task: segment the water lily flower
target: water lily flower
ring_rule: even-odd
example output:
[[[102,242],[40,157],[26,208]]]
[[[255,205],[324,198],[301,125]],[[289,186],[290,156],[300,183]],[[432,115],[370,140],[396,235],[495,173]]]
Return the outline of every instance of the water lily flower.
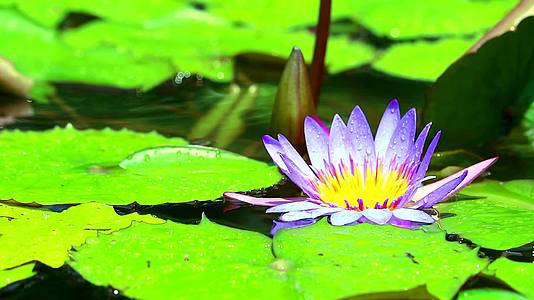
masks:
[[[271,206],[266,213],[282,213],[275,225],[273,231],[286,227],[300,227],[314,223],[320,216],[328,216],[331,225],[340,226],[365,222],[375,224],[386,224],[413,229],[425,224],[431,224],[436,220],[425,211],[435,204],[451,196],[467,185],[498,159],[496,158],[485,160],[434,183],[423,185],[425,181],[431,178],[426,176],[427,169],[442,132],[437,132],[423,155],[426,139],[432,123],[427,124],[416,138],[416,110],[411,108],[401,119],[398,101],[393,99],[386,108],[374,138],[365,116],[359,106],[355,106],[346,125],[339,115],[335,115],[330,130],[318,118],[310,117],[305,118],[305,139],[311,166],[302,158],[287,139],[282,134],[275,139],[268,135],[263,137],[264,144],[273,161],[287,177],[300,187],[307,197],[293,198],[257,198],[235,193],[225,193],[226,197],[257,205]]]

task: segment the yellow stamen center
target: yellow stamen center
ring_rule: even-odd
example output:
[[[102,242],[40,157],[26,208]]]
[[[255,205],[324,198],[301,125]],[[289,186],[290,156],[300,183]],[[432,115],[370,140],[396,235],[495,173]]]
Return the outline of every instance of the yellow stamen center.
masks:
[[[356,169],[352,172],[349,168],[341,167],[336,170],[332,169],[318,172],[318,181],[314,182],[313,184],[320,197],[323,202],[346,208],[358,210],[369,208],[375,208],[375,204],[383,205],[385,200],[388,200],[385,208],[393,208],[394,201],[406,193],[409,186],[410,175],[406,170],[385,170],[380,166],[374,168]]]

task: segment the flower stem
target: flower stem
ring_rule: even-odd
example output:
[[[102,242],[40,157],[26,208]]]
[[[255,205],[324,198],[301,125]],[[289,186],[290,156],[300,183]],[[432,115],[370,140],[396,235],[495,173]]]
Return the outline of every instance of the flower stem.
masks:
[[[318,22],[316,27],[314,51],[311,69],[311,73],[310,75],[313,101],[316,108],[318,104],[322,80],[324,75],[325,67],[325,59],[327,44],[329,33],[331,9],[331,0],[320,0],[320,6]]]

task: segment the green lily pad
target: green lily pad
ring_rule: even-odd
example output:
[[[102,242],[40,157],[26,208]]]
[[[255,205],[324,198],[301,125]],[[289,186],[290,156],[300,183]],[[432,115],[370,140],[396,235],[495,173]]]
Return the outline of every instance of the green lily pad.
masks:
[[[372,64],[375,69],[389,74],[395,76],[417,80],[434,81],[446,70],[448,66],[460,57],[473,45],[476,39],[445,39],[433,42],[421,41],[393,44],[378,60]]]
[[[187,202],[195,200],[210,200],[218,198],[226,191],[238,191],[254,189],[270,186],[280,180],[281,176],[275,167],[218,149],[196,146],[177,147],[186,144],[184,140],[176,138],[166,138],[154,133],[137,133],[125,130],[117,131],[106,129],[101,131],[93,130],[79,131],[71,127],[63,129],[58,128],[44,132],[3,131],[0,135],[0,159],[1,163],[0,188],[0,199],[13,199],[19,202],[46,204],[81,203],[95,201],[108,204],[128,204],[135,202],[142,204],[157,204],[169,202]],[[148,150],[144,150],[155,146],[168,146]]]
[[[0,43],[0,55],[11,61],[17,70],[37,81],[55,81],[78,82],[114,86],[124,88],[136,88],[147,89],[153,87],[172,75],[174,70],[170,62],[163,59],[157,59],[131,55],[127,53],[118,51],[114,48],[100,46],[84,50],[74,49],[61,42],[58,34],[53,30],[40,27],[22,16],[16,11],[9,9],[0,9],[0,36],[10,43]]]
[[[111,5],[105,0],[90,1],[86,0],[75,1],[65,0],[48,1],[30,0],[4,0],[0,5],[6,7],[15,7],[31,19],[44,26],[51,27],[57,27],[69,12],[73,12],[89,14],[117,22],[128,24],[138,24],[151,19],[163,17],[170,15],[176,11],[185,8],[189,6],[186,1],[161,0],[153,5],[147,5],[143,1],[117,0]]]
[[[489,180],[481,183],[473,184],[462,190],[462,194],[479,197],[483,199],[447,202],[436,205],[440,212],[454,214],[453,216],[444,218],[440,221],[444,229],[449,233],[456,233],[483,247],[502,250],[520,246],[530,242],[534,241],[534,223],[530,220],[534,219],[534,198],[532,194],[534,187],[534,180],[524,180],[512,181],[504,183]]]
[[[68,251],[71,247],[81,245],[87,238],[96,236],[98,232],[109,233],[130,226],[133,221],[137,221],[157,224],[165,221],[148,215],[141,216],[136,213],[122,216],[118,216],[112,207],[95,203],[89,203],[72,207],[60,213],[42,210],[6,205],[0,205],[0,257],[0,270],[6,270],[33,261],[39,261],[52,267],[60,267],[68,257]],[[20,271],[17,275],[29,274],[28,272]]]
[[[518,3],[512,0],[498,1],[437,0],[433,1],[404,0],[396,1],[383,0],[366,1],[351,0],[333,4],[334,14],[338,15],[340,11],[347,13],[355,20],[378,35],[396,39],[403,39],[434,36],[464,36],[470,34],[478,34],[493,26],[506,15],[506,13]]]
[[[72,260],[68,263],[86,279],[97,285],[110,285],[122,291],[126,296],[142,299],[184,298],[189,299],[244,299],[253,295],[255,299],[293,299],[290,287],[285,280],[285,273],[269,266],[273,261],[270,239],[258,233],[235,229],[212,223],[204,218],[199,225],[187,225],[170,222],[160,225],[135,224],[124,230],[90,239],[71,253]]]
[[[260,29],[238,27],[221,19],[214,18],[206,14],[197,12],[180,15],[180,18],[155,22],[150,27],[143,30],[104,21],[95,21],[81,28],[67,32],[63,35],[64,41],[73,48],[82,49],[91,49],[103,44],[115,46],[136,56],[161,57],[171,60],[179,70],[191,73],[197,73],[216,81],[228,81],[233,78],[232,59],[235,54],[250,52],[258,52],[280,57],[285,59],[294,45],[300,47],[307,58],[311,59],[314,42],[314,34],[304,31],[259,30]],[[326,62],[331,72],[337,72],[362,65],[370,61],[374,55],[373,49],[369,46],[360,42],[352,41],[343,36],[332,36],[329,41]],[[175,38],[178,31],[181,38]]]
[[[510,291],[495,289],[485,288],[483,289],[476,289],[468,290],[460,292],[460,293],[457,299],[460,300],[485,300],[489,299],[496,300],[525,300],[529,299],[519,294]]]
[[[34,263],[30,263],[22,266],[11,269],[5,270],[0,270],[0,288],[2,288],[14,282],[25,279],[34,275],[36,273],[34,272],[33,271]]]
[[[305,299],[337,299],[350,296],[375,292],[402,291],[424,285],[431,294],[441,299],[450,299],[470,276],[477,273],[485,267],[487,261],[477,257],[477,251],[468,249],[465,245],[445,241],[444,232],[429,233],[419,229],[414,231],[390,226],[382,226],[366,224],[338,227],[331,226],[325,220],[314,225],[298,229],[282,230],[274,236],[274,256],[294,262],[294,268],[288,273],[289,279],[300,291]]]
[[[506,258],[500,258],[488,266],[486,273],[494,276],[499,279],[501,279],[517,291],[533,299],[534,299],[534,290],[532,287],[532,280],[534,277],[534,264],[530,263],[518,262],[512,261]]]

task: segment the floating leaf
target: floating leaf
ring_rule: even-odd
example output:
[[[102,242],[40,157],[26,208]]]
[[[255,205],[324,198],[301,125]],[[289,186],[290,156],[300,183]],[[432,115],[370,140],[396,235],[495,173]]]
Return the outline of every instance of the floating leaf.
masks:
[[[146,3],[127,0],[115,0],[111,6],[108,1],[104,0],[89,1],[85,0],[76,1],[64,0],[47,1],[31,0],[3,0],[0,6],[11,7],[15,7],[29,17],[42,25],[49,27],[57,27],[69,12],[83,13],[105,18],[105,19],[128,24],[138,24],[151,19],[164,17],[170,15],[175,11],[185,8],[189,6],[186,1],[160,0],[155,5],[146,5]]]
[[[441,220],[442,227],[449,233],[455,233],[483,247],[502,250],[520,246],[530,242],[534,241],[534,223],[530,220],[534,219],[534,199],[532,195],[534,188],[534,180],[519,180],[505,183],[493,181],[485,181],[481,183],[471,185],[462,190],[462,194],[479,197],[483,199],[457,201],[438,204],[438,208],[441,213],[454,214]]]
[[[427,100],[423,114],[425,119],[433,122],[435,128],[442,129],[445,133],[443,141],[448,148],[477,146],[487,142],[491,142],[508,131],[514,123],[518,123],[534,97],[534,41],[531,37],[534,32],[534,16],[521,21],[515,32],[509,32],[487,42],[475,53],[464,56],[449,67],[431,88],[427,94]]]
[[[0,43],[0,55],[13,62],[15,68],[25,75],[37,81],[55,81],[78,82],[114,86],[124,88],[140,88],[147,89],[156,85],[172,75],[174,70],[169,62],[164,60],[131,55],[108,47],[96,47],[84,50],[70,48],[60,41],[58,34],[53,30],[39,27],[13,10],[7,9],[0,9],[0,36],[10,43]]]
[[[534,263],[525,263],[512,261],[506,258],[500,258],[488,266],[486,273],[494,276],[497,278],[502,280],[519,292],[533,299],[534,299],[534,290],[532,287],[532,280],[534,277]]]
[[[87,238],[96,236],[98,232],[109,233],[129,226],[134,221],[138,221],[157,224],[165,221],[147,215],[141,216],[136,213],[123,216],[118,216],[112,207],[95,203],[89,203],[72,207],[60,213],[42,210],[6,205],[0,205],[0,257],[0,270],[11,268],[33,261],[39,261],[52,267],[60,267],[68,257],[68,251],[71,247],[81,245]],[[21,271],[23,275],[28,273]]]
[[[12,283],[32,276],[36,273],[33,272],[34,263],[30,263],[22,266],[11,269],[5,270],[0,270],[0,288],[2,288]]]
[[[276,168],[235,154],[211,148],[190,146],[182,148],[172,148],[186,144],[184,140],[176,138],[166,138],[154,133],[137,133],[125,130],[115,131],[108,129],[100,131],[94,130],[86,130],[80,131],[70,127],[63,129],[56,129],[44,132],[3,131],[0,135],[0,171],[0,199],[14,199],[20,202],[35,202],[41,204],[76,203],[96,201],[109,204],[129,204],[135,201],[141,204],[156,204],[168,202],[187,202],[195,200],[210,200],[220,197],[224,191],[248,190],[272,185],[281,178]],[[131,154],[141,150],[157,146],[169,146],[164,148],[141,151],[122,163],[126,170],[117,166],[122,160]]]
[[[422,41],[408,42],[395,44],[388,48],[382,56],[378,60],[373,63],[373,67],[378,70],[394,76],[407,78],[417,80],[434,81],[446,70],[448,66],[456,60],[473,45],[476,39],[445,39],[432,42]]]
[[[134,224],[128,229],[91,239],[71,253],[73,259],[68,263],[86,279],[97,285],[111,285],[130,297],[144,299],[183,298],[188,299],[244,299],[253,295],[255,299],[293,299],[290,287],[285,280],[285,273],[269,266],[273,261],[270,239],[258,233],[235,229],[215,224],[204,218],[200,225],[186,225],[169,222],[159,225]]]
[[[485,300],[489,299],[496,300],[527,300],[528,298],[522,296],[516,293],[510,291],[504,290],[495,289],[487,288],[482,289],[472,289],[460,292],[460,293],[457,299],[460,300]]]
[[[445,241],[444,232],[430,233],[419,230],[414,231],[397,227],[362,224],[352,226],[334,227],[325,221],[301,229],[282,230],[274,236],[274,252],[277,257],[294,262],[294,267],[289,273],[289,280],[302,291],[303,298],[316,299],[337,299],[350,296],[375,292],[401,291],[425,285],[431,294],[441,299],[451,299],[458,290],[469,277],[483,269],[487,261],[476,257],[476,250],[470,250],[464,245]]]
[[[368,1],[350,0],[340,2],[333,5],[334,15],[341,15],[341,12],[349,13],[351,17],[377,35],[397,39],[437,36],[464,36],[470,34],[478,34],[495,25],[518,2],[513,0],[497,1],[436,0],[432,1],[404,0],[396,1],[382,0]]]
[[[104,21],[96,21],[76,30],[69,31],[63,35],[65,42],[75,49],[91,49],[100,45],[113,45],[136,56],[162,57],[171,60],[179,70],[193,73],[197,73],[216,81],[230,81],[233,77],[230,58],[239,53],[257,52],[285,58],[289,50],[294,46],[300,47],[305,56],[311,57],[314,40],[314,35],[306,31],[274,31],[235,26],[232,24],[199,12],[182,15],[178,18],[158,23],[153,23],[150,27],[143,30]],[[372,59],[374,52],[371,47],[357,41],[350,42],[345,36],[333,36],[329,41],[329,47],[325,64],[332,65],[331,71],[337,72],[364,64]],[[178,32],[181,38],[175,38]]]

